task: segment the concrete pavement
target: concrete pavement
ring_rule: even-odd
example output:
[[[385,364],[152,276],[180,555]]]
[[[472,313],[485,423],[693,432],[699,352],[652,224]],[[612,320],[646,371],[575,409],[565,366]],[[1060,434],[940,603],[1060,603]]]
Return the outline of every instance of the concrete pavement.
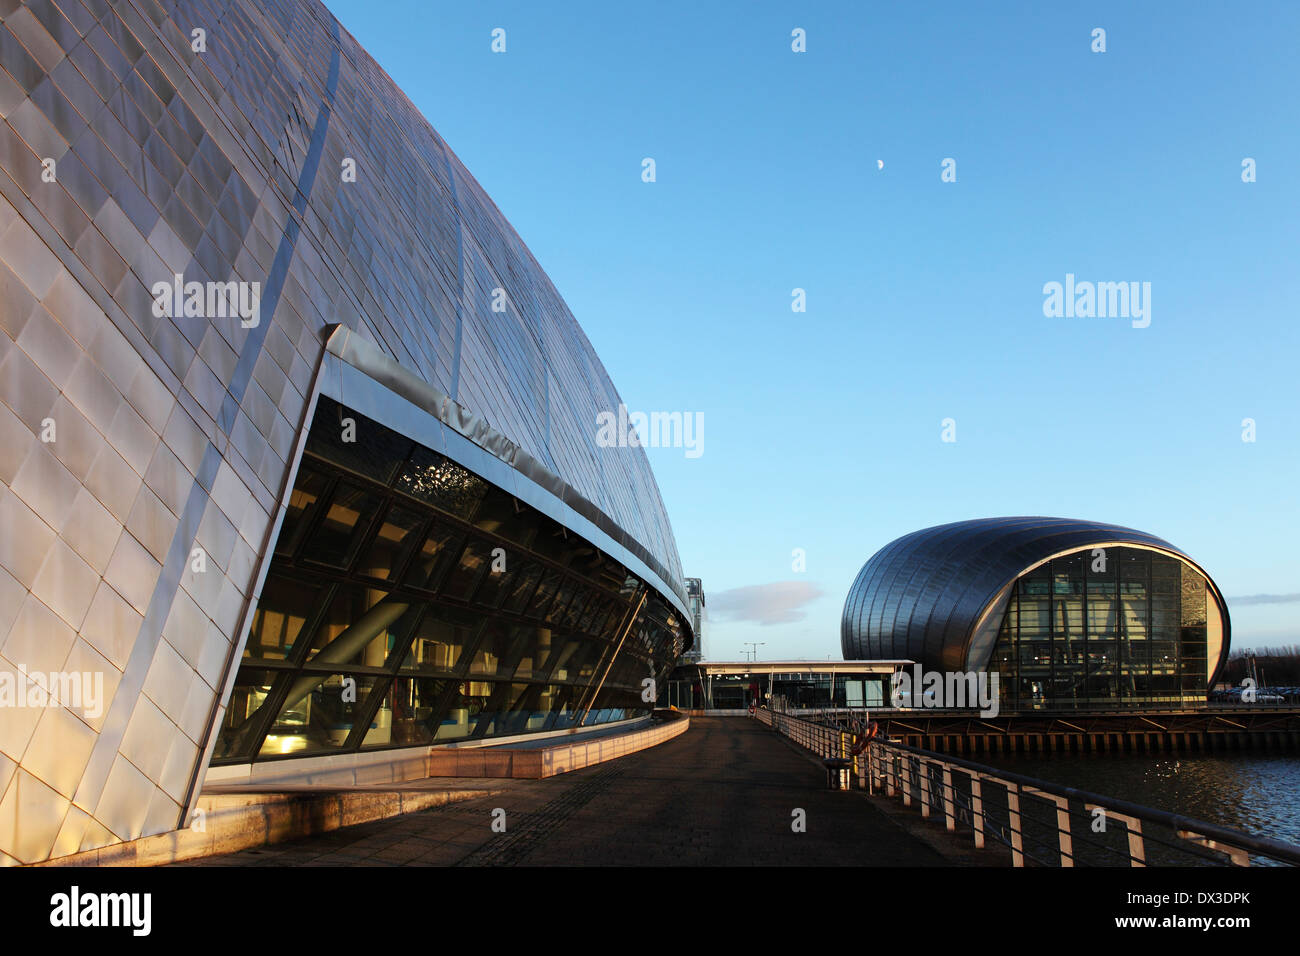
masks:
[[[823,769],[806,755],[753,720],[733,717],[696,717],[688,733],[653,748],[597,766],[543,780],[503,780],[494,794],[307,838],[179,864],[204,866],[391,865],[687,866],[760,865],[942,866],[965,861],[941,854],[933,837],[922,839],[861,794],[826,791]],[[803,810],[804,832],[793,830],[796,810]]]

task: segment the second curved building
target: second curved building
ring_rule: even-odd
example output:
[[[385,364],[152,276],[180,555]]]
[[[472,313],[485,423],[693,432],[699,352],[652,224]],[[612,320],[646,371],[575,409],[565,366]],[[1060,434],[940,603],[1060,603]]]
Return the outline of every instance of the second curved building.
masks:
[[[840,628],[845,659],[907,659],[933,672],[997,672],[1004,710],[1055,707],[1093,709],[1150,704],[1202,703],[1229,650],[1230,624],[1226,603],[1214,581],[1186,553],[1156,536],[1124,527],[1072,519],[1041,517],[1008,517],[964,521],[920,530],[895,540],[876,553],[859,572],[846,600]]]

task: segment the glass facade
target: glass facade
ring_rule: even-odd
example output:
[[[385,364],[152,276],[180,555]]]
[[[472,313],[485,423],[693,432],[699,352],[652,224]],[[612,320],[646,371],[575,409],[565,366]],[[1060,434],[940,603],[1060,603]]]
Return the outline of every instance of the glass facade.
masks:
[[[998,672],[1003,709],[1077,708],[1096,709],[1147,704],[1163,706],[1204,703],[1207,695],[1207,650],[1221,641],[1217,619],[1211,620],[1214,599],[1203,574],[1176,557],[1140,548],[1115,547],[1077,552],[1046,562],[1015,580],[988,667]]]
[[[648,714],[654,703],[643,698],[645,677],[661,682],[688,642],[689,626],[658,593],[592,544],[453,461],[323,396],[319,401],[212,761],[219,763],[486,739],[600,724]]]
[[[673,671],[669,683],[666,703],[681,709],[745,709],[755,702],[780,710],[877,707],[885,705],[889,684],[889,675],[815,670],[738,673],[712,673],[708,664],[682,664]]]

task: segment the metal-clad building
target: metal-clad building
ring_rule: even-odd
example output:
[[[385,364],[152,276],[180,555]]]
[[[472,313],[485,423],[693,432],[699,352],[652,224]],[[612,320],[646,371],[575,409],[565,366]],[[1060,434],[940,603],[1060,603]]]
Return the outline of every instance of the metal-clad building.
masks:
[[[1161,538],[1128,528],[1080,520],[1040,517],[1010,517],[964,521],[921,530],[901,537],[878,551],[860,571],[846,598],[841,625],[842,650],[846,659],[910,659],[936,672],[998,671],[1006,707],[1103,707],[1122,704],[1200,701],[1229,652],[1230,625],[1226,603],[1214,582],[1189,556]]]
[[[597,446],[597,414],[619,408],[619,396],[582,330],[523,242],[436,132],[354,39],[315,0],[38,0],[0,3],[0,635],[0,706],[0,830],[0,862],[34,862],[183,826],[210,763],[248,768],[291,759],[344,761],[392,748],[551,731],[645,714],[638,692],[647,671],[662,676],[692,640],[676,543],[643,448]],[[16,702],[35,674],[62,681],[37,707]]]

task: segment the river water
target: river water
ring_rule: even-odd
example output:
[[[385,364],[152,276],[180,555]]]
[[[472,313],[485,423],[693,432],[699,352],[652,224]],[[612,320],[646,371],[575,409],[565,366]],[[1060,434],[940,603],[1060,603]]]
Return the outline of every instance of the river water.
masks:
[[[1300,755],[1235,753],[1231,754],[1122,754],[1010,756],[981,755],[979,761],[1015,773],[1118,798],[1300,845]]]

